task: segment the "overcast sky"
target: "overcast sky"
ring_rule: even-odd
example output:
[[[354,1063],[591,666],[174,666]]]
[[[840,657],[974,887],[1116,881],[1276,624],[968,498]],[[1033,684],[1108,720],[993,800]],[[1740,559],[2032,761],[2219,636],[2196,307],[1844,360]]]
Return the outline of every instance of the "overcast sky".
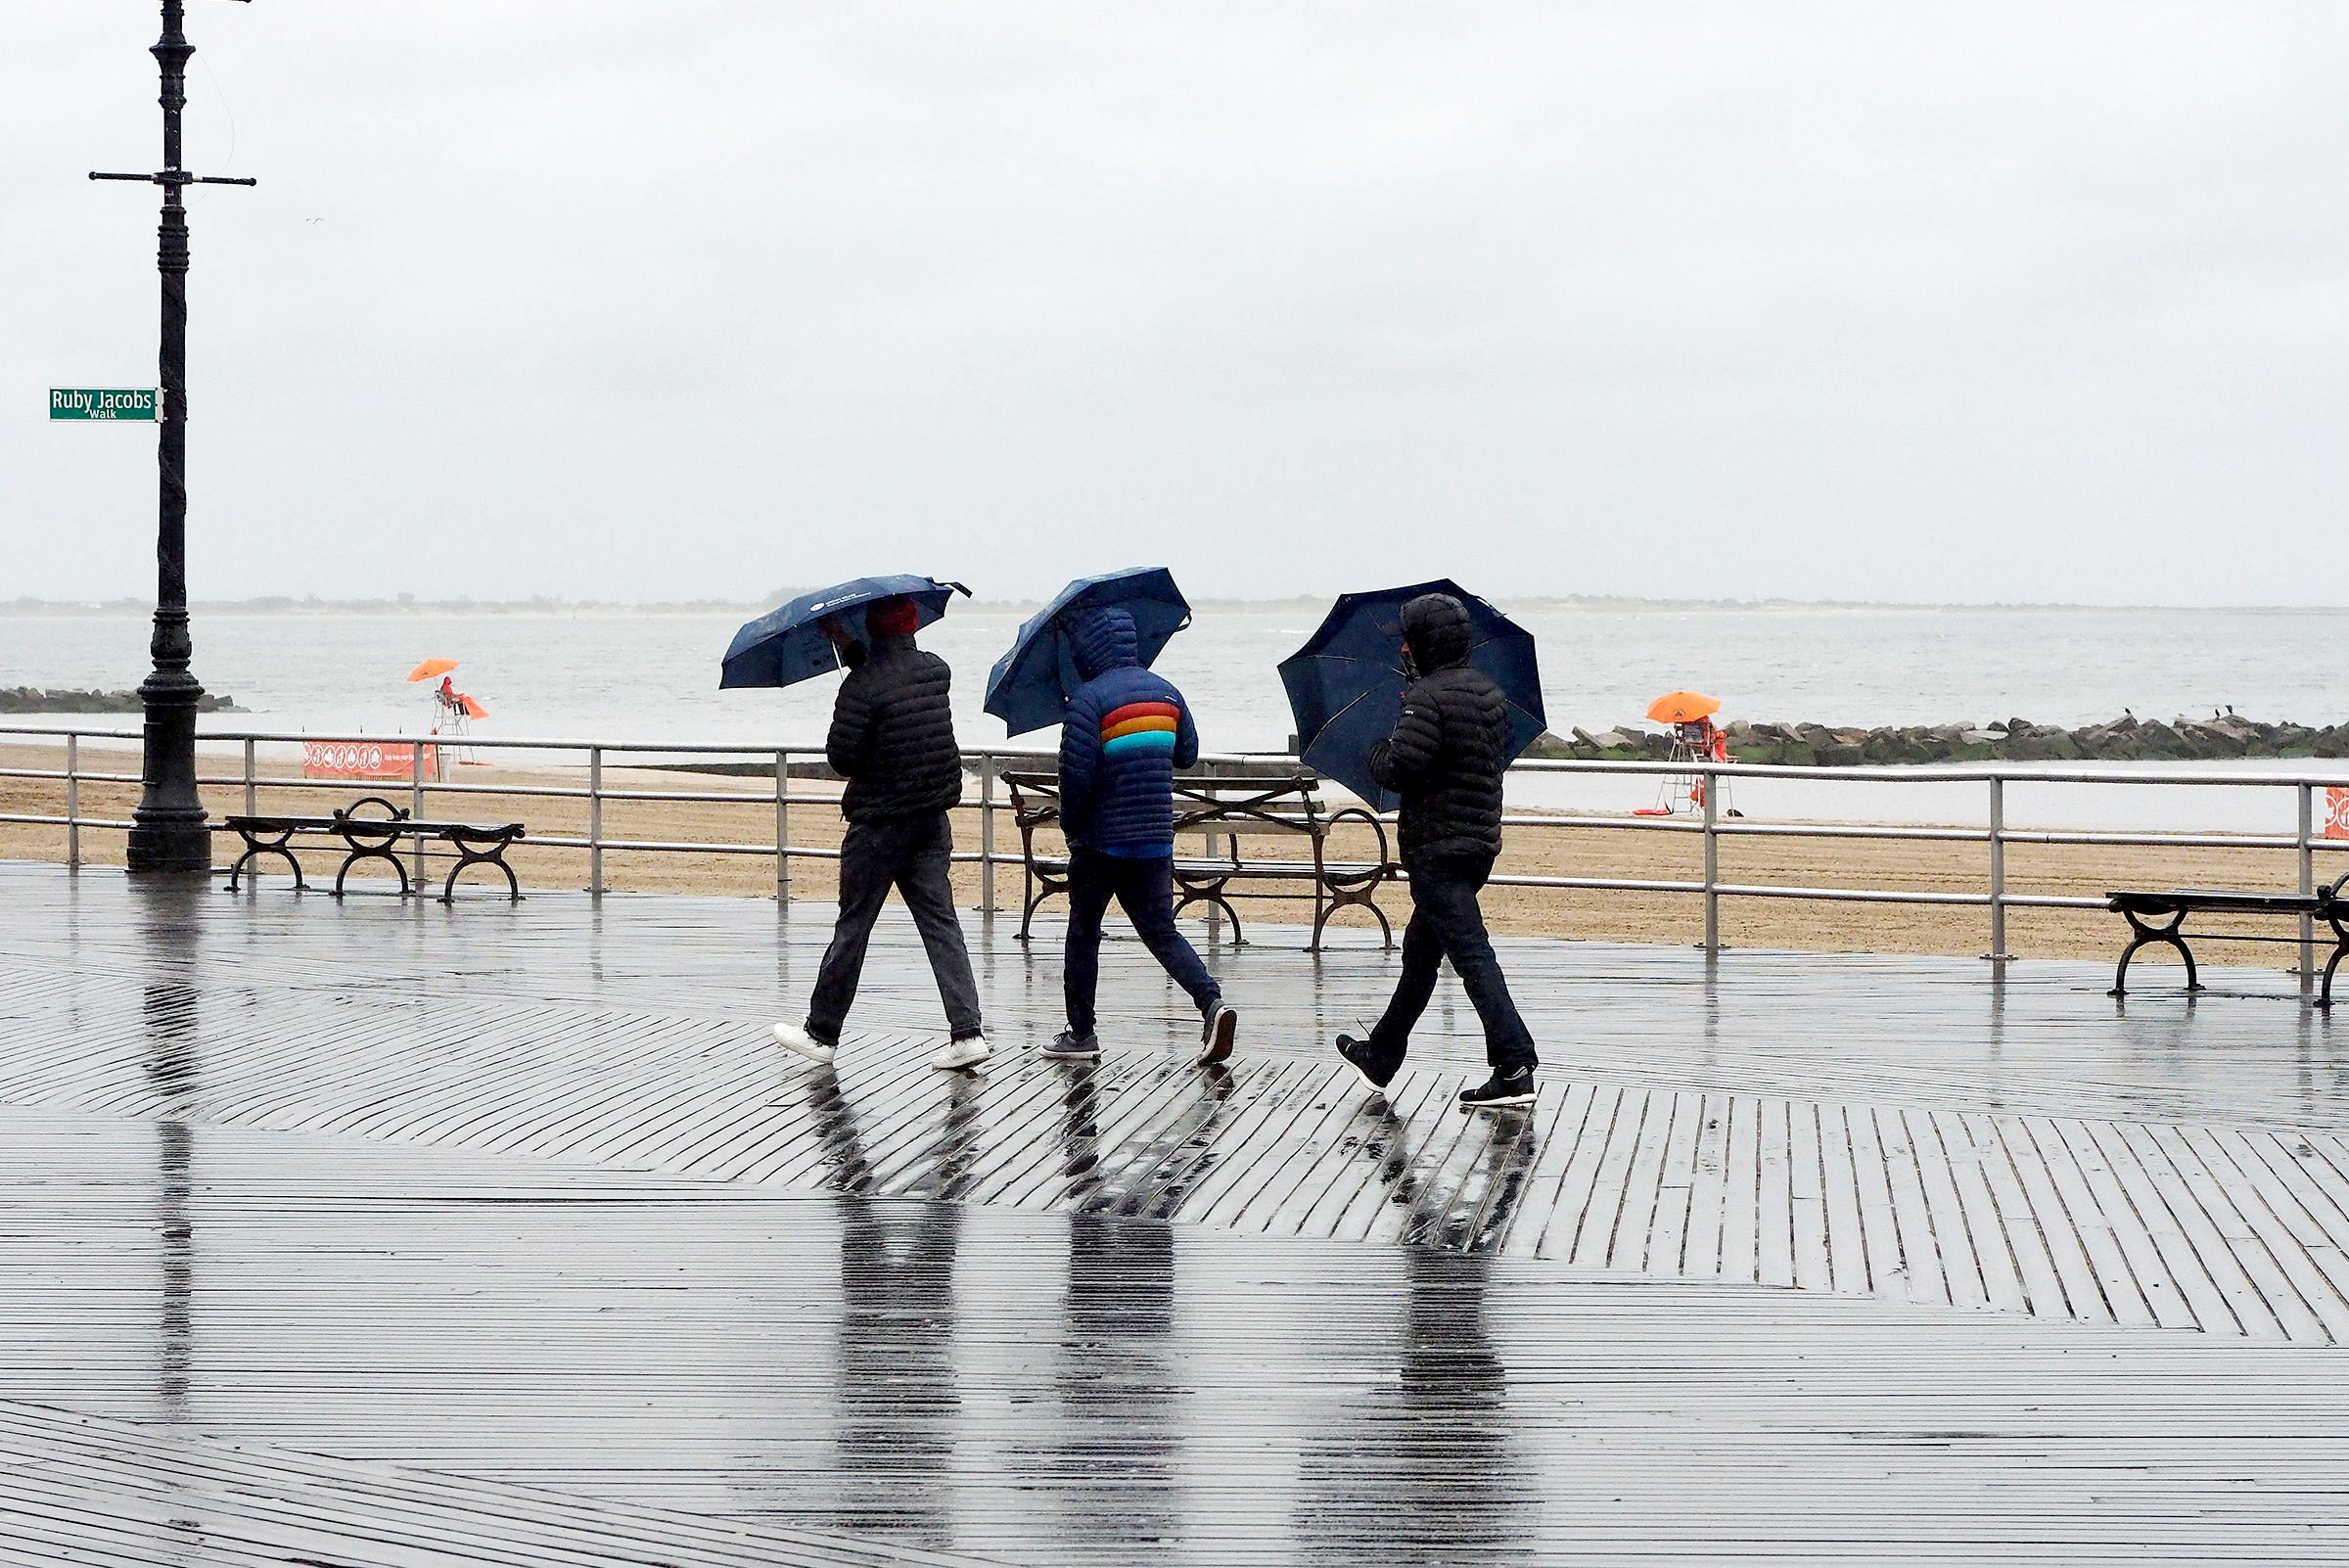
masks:
[[[197,595],[744,596],[873,571],[922,571],[1003,595],[1042,592],[1081,571],[1164,561],[1195,595],[1320,593],[1447,572],[1482,592],[2185,603],[2349,602],[2349,7],[2240,3],[1986,6],[874,3],[192,0],[191,164],[263,182],[194,199],[191,576]],[[154,166],[156,7],[133,0],[12,0],[0,91],[0,598],[151,595],[153,440],[147,428],[46,424],[46,387],[153,384],[153,190],[85,181],[87,170]]]

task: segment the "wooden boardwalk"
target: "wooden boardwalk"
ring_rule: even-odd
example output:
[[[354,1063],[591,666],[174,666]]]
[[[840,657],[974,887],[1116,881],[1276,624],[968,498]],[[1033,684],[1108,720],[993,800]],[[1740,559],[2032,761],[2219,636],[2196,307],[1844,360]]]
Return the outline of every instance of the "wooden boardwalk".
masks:
[[[1192,1069],[1172,992],[1128,943],[1104,962],[1106,1059],[1093,1069],[1035,1057],[1057,1019],[1056,956],[973,929],[998,1059],[978,1076],[930,1071],[937,1003],[908,929],[885,925],[837,1072],[779,1062],[764,1026],[803,1002],[826,932],[820,912],[723,899],[534,898],[515,906],[146,891],[113,875],[0,864],[0,1562],[1509,1562],[1741,1555],[1772,1561],[2347,1561],[2349,1148],[2342,1038],[2282,978],[2229,973],[2195,1005],[2152,990],[2116,1006],[2095,967],[1818,958],[1523,942],[1503,952],[1548,1064],[1531,1115],[1468,1119],[1448,1102],[1480,1062],[1456,990],[1385,1102],[1331,1067],[1326,1036],[1376,1009],[1393,971],[1374,947],[1313,956],[1266,942],[1212,957],[1247,1025],[1229,1072]]]

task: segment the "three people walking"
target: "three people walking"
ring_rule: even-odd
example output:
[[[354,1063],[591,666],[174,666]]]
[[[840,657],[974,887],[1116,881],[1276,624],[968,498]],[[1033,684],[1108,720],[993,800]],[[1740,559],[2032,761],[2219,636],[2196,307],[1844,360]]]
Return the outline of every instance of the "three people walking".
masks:
[[[1512,753],[1509,709],[1500,689],[1472,664],[1472,621],[1460,599],[1437,591],[1407,600],[1400,615],[1408,686],[1392,735],[1371,747],[1367,767],[1379,786],[1399,795],[1401,853],[1414,908],[1403,941],[1401,976],[1383,1015],[1365,1039],[1339,1035],[1337,1052],[1381,1093],[1400,1071],[1446,958],[1457,972],[1484,1027],[1490,1077],[1458,1095],[1464,1110],[1509,1108],[1533,1102],[1537,1051],[1497,959],[1478,901],[1501,847],[1502,777]],[[870,604],[861,640],[825,622],[851,670],[837,697],[826,757],[846,782],[839,912],[805,1023],[773,1026],[780,1043],[819,1063],[832,1060],[855,994],[872,928],[894,886],[921,933],[951,1036],[932,1061],[943,1070],[971,1068],[990,1056],[971,966],[950,893],[951,810],[961,800],[962,772],[948,704],[949,667],[913,643],[921,613],[913,600],[897,596]],[[1113,899],[1202,1016],[1198,1062],[1210,1066],[1231,1055],[1239,1017],[1174,919],[1174,776],[1199,760],[1198,729],[1179,690],[1143,665],[1134,618],[1119,607],[1076,609],[1061,623],[1082,685],[1067,700],[1059,756],[1060,816],[1071,857],[1063,989],[1068,1023],[1041,1054],[1085,1062],[1101,1056],[1096,1007],[1102,922]]]

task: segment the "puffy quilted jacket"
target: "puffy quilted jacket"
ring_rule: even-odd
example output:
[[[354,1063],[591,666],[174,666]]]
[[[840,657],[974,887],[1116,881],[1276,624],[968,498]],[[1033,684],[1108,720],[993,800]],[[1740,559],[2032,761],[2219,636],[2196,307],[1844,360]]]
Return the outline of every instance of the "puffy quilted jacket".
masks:
[[[1489,858],[1497,854],[1501,843],[1502,786],[1509,727],[1504,699],[1490,677],[1468,666],[1472,631],[1465,609],[1450,595],[1430,594],[1407,601],[1401,614],[1403,631],[1420,677],[1405,693],[1404,712],[1390,739],[1374,746],[1367,761],[1374,778],[1401,796],[1401,850],[1405,862],[1431,857]]]
[[[962,775],[949,708],[950,669],[941,658],[917,647],[910,636],[874,637],[868,656],[847,675],[837,697],[827,744],[827,761],[848,782],[842,801],[843,814],[852,822],[879,821],[931,814],[952,807],[961,799]]]
[[[1072,698],[1063,723],[1059,767],[1062,826],[1071,846],[1130,856],[1173,854],[1173,775],[1197,761],[1199,743],[1193,720],[1179,690],[1140,665],[1134,623],[1126,611],[1110,608],[1082,612],[1069,628],[1077,669],[1084,683]]]

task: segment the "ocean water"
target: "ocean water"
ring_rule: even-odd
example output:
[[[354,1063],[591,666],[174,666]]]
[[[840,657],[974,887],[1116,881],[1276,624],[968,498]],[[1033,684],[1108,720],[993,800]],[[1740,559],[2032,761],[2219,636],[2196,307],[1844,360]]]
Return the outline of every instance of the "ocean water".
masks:
[[[1830,607],[1589,608],[1535,604],[1514,612],[1539,640],[1545,703],[1553,729],[1637,722],[1654,694],[1687,686],[1721,697],[1726,717],[1856,724],[2028,719],[2077,725],[2133,711],[2142,718],[2234,708],[2248,716],[2319,724],[2349,719],[2348,610],[2151,610]],[[515,613],[204,613],[195,623],[198,676],[253,712],[207,718],[207,728],[383,733],[420,730],[432,717],[426,690],[401,678],[427,656],[461,660],[455,682],[490,711],[481,734],[658,743],[820,744],[835,682],[827,678],[783,691],[718,691],[718,662],[741,614],[551,611]],[[1292,730],[1276,669],[1320,619],[1313,607],[1206,605],[1157,663],[1188,694],[1211,751],[1279,750]],[[145,621],[131,616],[0,615],[0,686],[134,687],[147,669]],[[2010,819],[2287,829],[2290,791],[2220,805],[2229,792],[2099,790],[2009,801]],[[1739,807],[1773,815],[1977,821],[1987,796],[1970,786],[1839,786],[1818,791],[1752,780]],[[1003,725],[980,710],[986,676],[1026,612],[960,605],[923,638],[955,667],[958,730],[966,745],[1004,742]],[[1543,780],[1522,790],[1526,803],[1622,809],[1653,796],[1650,782]]]

